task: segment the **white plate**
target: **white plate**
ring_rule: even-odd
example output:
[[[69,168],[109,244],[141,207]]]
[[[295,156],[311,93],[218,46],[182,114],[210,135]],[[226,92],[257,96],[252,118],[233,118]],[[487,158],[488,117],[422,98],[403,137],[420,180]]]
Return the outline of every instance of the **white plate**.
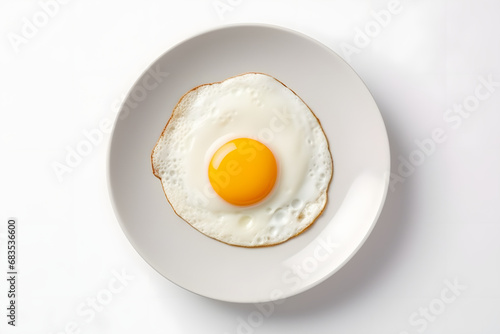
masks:
[[[287,29],[264,25],[239,25],[224,27],[195,36],[177,45],[158,58],[138,80],[130,92],[115,124],[111,140],[108,161],[109,190],[114,209],[123,230],[139,254],[162,275],[182,287],[203,296],[231,302],[263,302],[294,295],[312,287],[329,277],[346,263],[365,241],[375,224],[384,202],[389,182],[390,160],[388,140],[384,124],[378,109],[366,86],[349,65],[331,50],[311,38]],[[327,208],[319,219],[301,235],[277,246],[252,249],[229,246],[205,236],[176,216],[166,199],[159,180],[152,173],[150,154],[175,105],[183,94],[192,88],[201,84],[219,81],[246,72],[262,72],[274,76],[296,92],[311,108],[320,120],[329,141],[334,163],[334,176],[330,187]]]

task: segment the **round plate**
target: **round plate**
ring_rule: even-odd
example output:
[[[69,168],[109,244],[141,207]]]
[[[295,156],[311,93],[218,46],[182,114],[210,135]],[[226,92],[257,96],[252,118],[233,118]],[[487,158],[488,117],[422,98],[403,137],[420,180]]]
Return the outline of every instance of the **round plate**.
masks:
[[[191,38],[177,45],[158,58],[137,81],[130,91],[115,122],[109,150],[108,167],[109,190],[114,209],[123,230],[139,254],[158,272],[179,286],[201,295],[220,300],[235,302],[264,302],[288,297],[309,289],[329,277],[346,263],[365,241],[375,224],[384,202],[389,182],[390,160],[388,140],[384,124],[378,109],[369,91],[353,69],[331,50],[305,35],[279,27],[264,25],[235,25],[209,31]],[[193,87],[222,80],[246,72],[262,72],[272,75],[297,93],[310,107],[321,122],[330,144],[334,165],[334,176],[330,186],[327,207],[318,220],[303,233],[280,245],[260,248],[242,248],[221,243],[203,235],[177,216],[165,198],[160,181],[153,175],[150,159],[151,152],[180,97]]]

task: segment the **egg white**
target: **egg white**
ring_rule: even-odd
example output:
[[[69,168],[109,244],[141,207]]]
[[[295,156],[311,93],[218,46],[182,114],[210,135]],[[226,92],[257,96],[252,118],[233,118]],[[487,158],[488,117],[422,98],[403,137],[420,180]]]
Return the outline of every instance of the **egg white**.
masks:
[[[302,232],[322,213],[327,201],[327,190],[333,174],[333,163],[327,139],[318,120],[306,104],[292,91],[273,77],[258,73],[248,73],[216,83],[204,85],[194,88],[183,96],[175,108],[170,119],[152,153],[153,172],[161,181],[166,197],[177,214],[196,229],[208,236],[228,244],[249,247],[267,246],[281,243]],[[278,165],[278,178],[272,193],[262,201],[252,206],[242,207],[227,203],[213,191],[208,176],[208,165],[215,151],[229,140],[243,137],[252,138],[265,144],[274,154]]]

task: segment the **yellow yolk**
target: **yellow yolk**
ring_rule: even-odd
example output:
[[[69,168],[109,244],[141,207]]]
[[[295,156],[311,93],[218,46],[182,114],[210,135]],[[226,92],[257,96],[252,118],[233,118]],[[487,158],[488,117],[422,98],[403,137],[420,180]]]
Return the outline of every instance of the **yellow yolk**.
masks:
[[[234,205],[243,206],[255,204],[265,198],[272,190],[277,178],[277,165],[276,160],[272,152],[263,144],[258,141],[247,138],[239,138],[230,141],[220,147],[215,153],[210,161],[208,173],[209,179],[212,186],[216,193],[226,201]]]

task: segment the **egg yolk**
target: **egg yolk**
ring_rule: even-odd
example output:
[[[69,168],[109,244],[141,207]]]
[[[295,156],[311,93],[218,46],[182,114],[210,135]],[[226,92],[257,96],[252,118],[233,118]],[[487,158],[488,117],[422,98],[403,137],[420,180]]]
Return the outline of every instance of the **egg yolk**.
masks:
[[[209,166],[208,174],[210,182],[215,192],[227,202],[239,206],[245,206],[254,204],[265,198],[272,190],[277,178],[277,165],[275,157],[268,147],[258,141],[248,138],[239,138],[230,141],[223,145],[216,151],[211,160]]]

